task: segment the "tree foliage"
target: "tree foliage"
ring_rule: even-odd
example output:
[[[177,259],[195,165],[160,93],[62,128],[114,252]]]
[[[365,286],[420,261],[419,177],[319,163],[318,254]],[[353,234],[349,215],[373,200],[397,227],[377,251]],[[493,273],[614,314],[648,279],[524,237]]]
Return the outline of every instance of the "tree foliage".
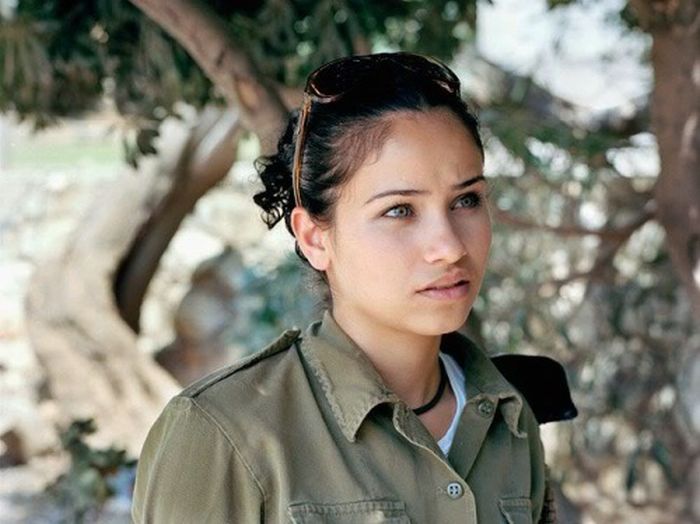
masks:
[[[128,458],[125,450],[112,447],[97,450],[86,442],[86,438],[96,430],[93,419],[79,419],[74,421],[61,433],[61,442],[70,457],[70,467],[49,486],[48,490],[63,509],[66,521],[77,523],[97,521],[96,517],[107,499],[118,491],[121,477],[134,477],[136,460]]]
[[[79,2],[64,0],[20,0],[14,17],[0,21],[0,113],[13,109],[20,118],[32,120],[36,128],[42,128],[65,116],[77,116],[96,108],[106,95],[124,119],[124,147],[127,160],[134,165],[140,155],[153,153],[159,125],[167,116],[179,116],[178,103],[184,103],[198,108],[209,102],[223,103],[211,83],[180,45],[129,2],[121,0],[90,0]],[[206,5],[225,20],[235,38],[249,53],[265,76],[283,85],[297,88],[312,69],[338,56],[351,53],[365,42],[380,42],[384,47],[424,51],[449,60],[462,42],[472,39],[476,13],[476,0],[458,1],[449,0],[372,2],[355,0],[227,2],[215,0]]]

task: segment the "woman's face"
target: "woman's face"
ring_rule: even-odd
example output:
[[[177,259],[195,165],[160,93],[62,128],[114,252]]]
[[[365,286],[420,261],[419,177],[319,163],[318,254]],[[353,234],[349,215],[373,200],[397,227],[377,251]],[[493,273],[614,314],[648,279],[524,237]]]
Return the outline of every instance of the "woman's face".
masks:
[[[487,185],[483,177],[483,159],[474,139],[461,121],[448,109],[439,108],[424,112],[401,112],[393,116],[390,136],[376,155],[371,155],[343,188],[335,210],[334,223],[327,233],[327,274],[331,288],[334,313],[365,327],[427,335],[436,335],[458,329],[465,321],[481,286],[486,266],[491,240],[491,224],[486,199]],[[442,297],[419,291],[451,273],[467,280],[468,284]]]

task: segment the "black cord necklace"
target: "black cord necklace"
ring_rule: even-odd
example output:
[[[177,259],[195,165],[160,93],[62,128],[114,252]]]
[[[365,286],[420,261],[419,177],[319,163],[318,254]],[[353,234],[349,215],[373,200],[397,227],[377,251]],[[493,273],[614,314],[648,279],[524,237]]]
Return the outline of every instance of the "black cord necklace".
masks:
[[[446,387],[447,383],[447,374],[444,368],[444,364],[441,358],[438,358],[440,371],[441,376],[439,385],[435,395],[429,402],[413,410],[416,415],[420,415],[426,412],[434,407],[438,403],[442,396]]]

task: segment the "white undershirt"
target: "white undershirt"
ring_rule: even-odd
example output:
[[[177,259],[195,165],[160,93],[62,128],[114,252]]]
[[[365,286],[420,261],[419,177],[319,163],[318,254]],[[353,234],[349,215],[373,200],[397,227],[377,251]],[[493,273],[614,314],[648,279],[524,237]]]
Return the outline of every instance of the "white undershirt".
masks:
[[[448,377],[450,385],[455,395],[457,404],[453,418],[447,431],[443,437],[437,442],[446,457],[452,444],[453,440],[458,424],[459,419],[466,402],[465,378],[462,370],[453,357],[441,351],[438,356],[442,358]]]

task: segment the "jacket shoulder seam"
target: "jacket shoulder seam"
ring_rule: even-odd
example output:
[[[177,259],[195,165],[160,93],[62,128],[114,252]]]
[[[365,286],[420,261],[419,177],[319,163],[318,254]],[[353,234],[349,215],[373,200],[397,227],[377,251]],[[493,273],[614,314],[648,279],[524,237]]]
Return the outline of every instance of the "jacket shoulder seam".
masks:
[[[214,372],[193,383],[182,390],[179,396],[195,398],[204,391],[219,382],[239,371],[248,368],[265,359],[288,349],[301,332],[299,329],[287,329],[278,337],[262,349]]]
[[[200,413],[204,417],[213,425],[228,443],[250,475],[254,482],[263,499],[263,504],[265,504],[267,500],[267,496],[262,484],[248,462],[244,457],[240,450],[231,437],[224,429],[217,419],[203,407],[193,398],[189,398],[192,404]]]

